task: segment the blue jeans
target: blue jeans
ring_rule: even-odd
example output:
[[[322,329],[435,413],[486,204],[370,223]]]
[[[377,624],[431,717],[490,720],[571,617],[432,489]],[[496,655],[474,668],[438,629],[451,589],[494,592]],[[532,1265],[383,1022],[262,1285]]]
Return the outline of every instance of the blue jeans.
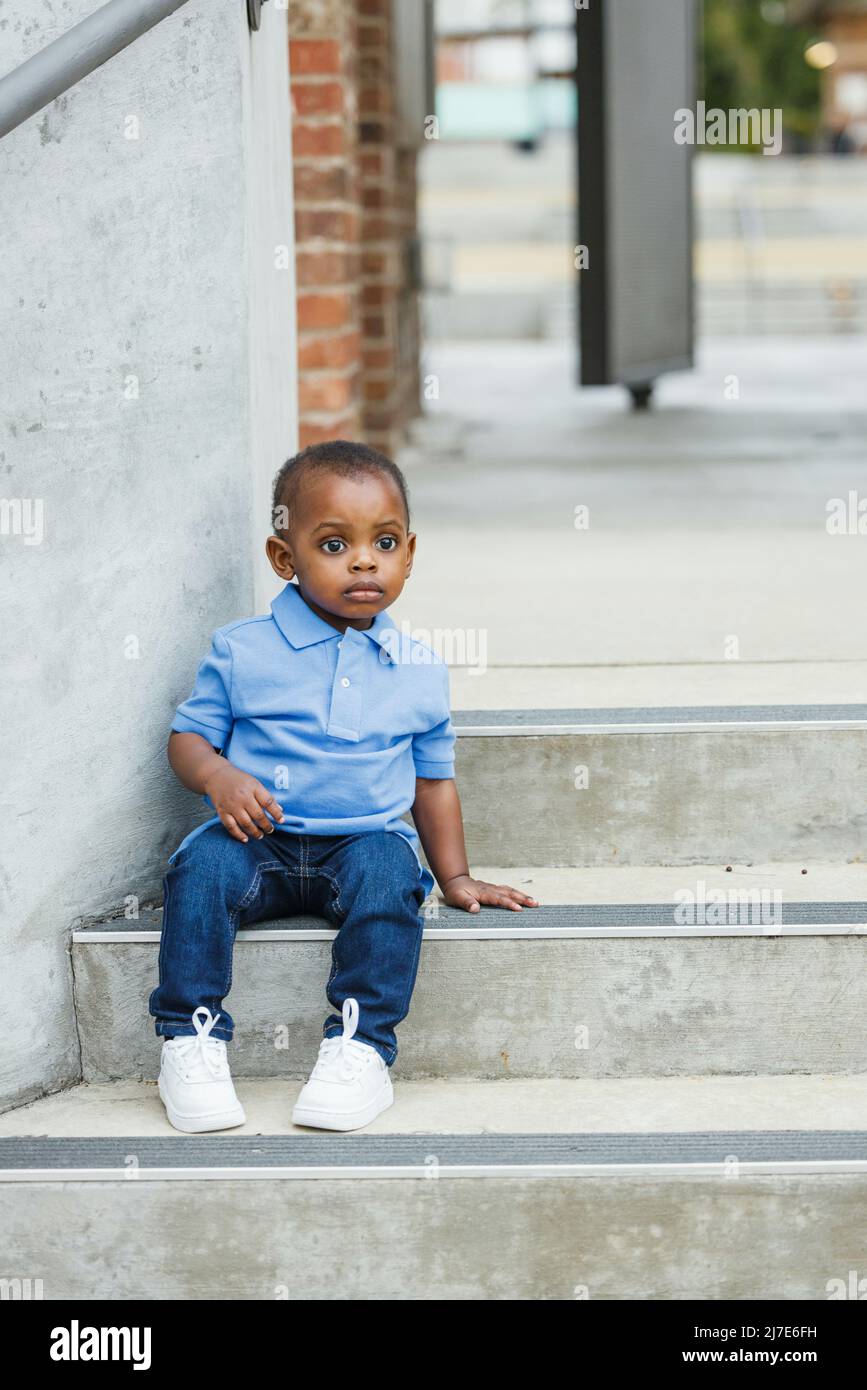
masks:
[[[193,1036],[192,1013],[202,1004],[221,1016],[210,1036],[229,1041],[235,1025],[222,1003],[231,986],[233,947],[237,928],[267,919],[307,913],[322,916],[338,928],[332,949],[332,968],[324,991],[334,1010],[323,1023],[323,1038],[342,1033],[343,1000],[354,996],[360,1008],[356,1038],[374,1047],[390,1067],[397,1054],[395,1027],[406,1016],[417,973],[423,930],[421,910],[425,896],[418,859],[410,845],[397,831],[375,831],[339,836],[301,835],[278,829],[258,840],[236,841],[221,824],[203,831],[176,855],[164,879],[164,911],[159,957],[159,985],[150,994],[149,1007],[158,1037]]]

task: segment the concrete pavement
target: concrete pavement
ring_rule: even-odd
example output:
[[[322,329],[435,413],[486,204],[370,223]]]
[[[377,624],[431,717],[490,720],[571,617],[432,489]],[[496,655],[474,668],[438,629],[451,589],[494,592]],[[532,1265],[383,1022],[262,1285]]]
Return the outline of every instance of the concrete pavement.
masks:
[[[453,704],[480,707],[663,703],[858,700],[863,696],[867,641],[862,602],[867,591],[867,535],[828,534],[829,505],[867,498],[867,338],[718,342],[703,349],[698,370],[662,379],[653,411],[630,414],[620,388],[577,390],[569,344],[529,342],[429,344],[423,371],[439,392],[403,454],[419,538],[415,570],[393,614],[419,630],[454,629],[484,635],[486,672],[472,675],[453,659]]]

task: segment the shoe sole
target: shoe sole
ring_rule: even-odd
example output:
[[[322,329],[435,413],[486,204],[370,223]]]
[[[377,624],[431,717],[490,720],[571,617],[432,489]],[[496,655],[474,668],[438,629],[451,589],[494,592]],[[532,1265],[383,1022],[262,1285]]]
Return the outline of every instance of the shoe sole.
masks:
[[[351,1112],[319,1112],[296,1106],[292,1113],[292,1124],[300,1126],[340,1131],[347,1131],[362,1127],[370,1123],[394,1103],[393,1087],[383,1088],[380,1094],[361,1111]]]
[[[237,1110],[190,1117],[183,1116],[176,1111],[164,1094],[161,1082],[158,1082],[158,1090],[170,1123],[176,1129],[185,1133],[201,1133],[237,1127],[246,1123],[246,1114],[240,1105]]]

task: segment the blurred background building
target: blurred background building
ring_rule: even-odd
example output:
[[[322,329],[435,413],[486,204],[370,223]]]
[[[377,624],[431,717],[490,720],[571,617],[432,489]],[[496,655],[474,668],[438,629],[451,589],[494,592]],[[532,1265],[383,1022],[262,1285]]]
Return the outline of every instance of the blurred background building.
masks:
[[[809,64],[821,73],[821,106],[823,129],[831,136],[833,149],[840,153],[867,153],[867,6],[860,0],[788,0],[787,4],[777,6],[776,12],[766,6],[766,13],[772,14],[777,22],[787,21],[802,28],[811,26],[813,30],[805,50]]]
[[[440,138],[447,140],[490,139],[511,141],[532,150],[549,129],[573,129],[576,115],[575,86],[575,6],[568,0],[484,0],[468,5],[459,0],[439,0],[436,9],[437,110]]]

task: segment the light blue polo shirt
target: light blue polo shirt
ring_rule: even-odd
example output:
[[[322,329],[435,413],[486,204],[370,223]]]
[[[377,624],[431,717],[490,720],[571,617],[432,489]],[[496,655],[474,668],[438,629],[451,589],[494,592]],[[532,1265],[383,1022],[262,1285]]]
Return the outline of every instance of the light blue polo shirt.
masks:
[[[454,731],[450,718],[448,667],[431,648],[397,629],[387,610],[379,613],[366,632],[349,627],[343,634],[319,617],[305,602],[295,584],[289,582],[271,604],[271,614],[230,623],[214,632],[210,651],[200,665],[191,697],[180,705],[170,728],[177,732],[196,732],[221,751],[231,763],[259,780],[281,805],[285,818],[275,831],[328,836],[389,829],[402,835],[416,853],[426,897],[435,886],[433,876],[421,862],[417,831],[402,818],[415,802],[415,778],[454,778]],[[168,861],[205,829],[220,821],[216,815],[189,833]]]

